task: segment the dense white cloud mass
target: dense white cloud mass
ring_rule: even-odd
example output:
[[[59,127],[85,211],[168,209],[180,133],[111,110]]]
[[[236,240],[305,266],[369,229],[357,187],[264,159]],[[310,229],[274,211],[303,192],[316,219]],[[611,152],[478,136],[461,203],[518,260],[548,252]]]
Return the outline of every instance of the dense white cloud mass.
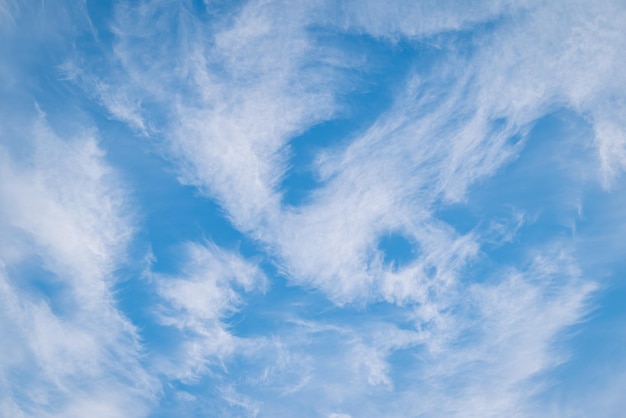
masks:
[[[0,342],[0,414],[10,416],[65,416],[454,417],[618,416],[626,405],[617,390],[626,375],[620,332],[626,315],[619,301],[624,294],[624,172],[626,168],[626,5],[622,2],[432,1],[188,1],[147,0],[136,2],[69,1],[54,10],[49,3],[0,1],[1,109],[5,122],[0,127]],[[586,391],[589,379],[607,382],[604,387]]]

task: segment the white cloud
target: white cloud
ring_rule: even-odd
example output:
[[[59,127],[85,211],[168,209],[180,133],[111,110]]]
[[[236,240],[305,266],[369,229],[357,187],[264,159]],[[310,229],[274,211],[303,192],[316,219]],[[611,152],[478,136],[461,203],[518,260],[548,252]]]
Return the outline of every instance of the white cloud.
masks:
[[[285,171],[289,139],[321,118],[327,118],[337,106],[334,102],[338,71],[319,64],[326,54],[306,32],[308,8],[284,8],[277,4],[252,2],[244,6],[232,23],[213,33],[202,31],[195,22],[189,22],[190,33],[175,50],[184,52],[175,71],[143,73],[138,83],[146,86],[149,97],[177,97],[162,92],[168,87],[193,91],[191,98],[175,99],[169,108],[173,119],[168,134],[171,146],[181,163],[182,181],[195,184],[219,200],[236,226],[267,242],[285,259],[285,268],[296,282],[315,284],[339,302],[383,297],[392,300],[415,300],[423,291],[420,286],[406,287],[419,270],[437,268],[450,281],[465,258],[476,251],[471,238],[456,238],[449,228],[431,218],[430,207],[442,192],[458,199],[468,182],[492,172],[511,155],[503,147],[508,128],[496,134],[500,148],[479,147],[478,139],[487,132],[487,122],[474,117],[467,126],[449,129],[444,126],[463,92],[462,86],[448,97],[441,110],[416,122],[406,121],[431,104],[432,96],[422,96],[418,83],[410,84],[408,93],[398,100],[392,112],[346,150],[343,158],[325,164],[325,171],[339,170],[326,189],[317,194],[311,205],[293,210],[281,207],[278,183]],[[425,253],[411,270],[395,275],[375,263],[375,246],[380,234],[397,229],[418,240]],[[116,53],[132,78],[144,68],[143,55],[131,53],[136,41],[145,39],[137,29],[137,23],[123,10],[117,26],[120,38]],[[457,137],[459,145],[454,155],[446,157],[446,144],[442,143],[427,154],[415,154],[415,149],[428,150],[433,138],[440,134]],[[443,132],[427,132],[433,122]],[[442,248],[458,248],[459,253],[447,254]],[[204,47],[198,42],[205,37],[212,40]],[[131,18],[133,27],[124,26]]]
[[[556,245],[529,255],[528,265],[521,269],[503,269],[484,279],[484,283],[468,283],[429,302],[422,309],[445,307],[435,320],[427,322],[423,313],[414,316],[415,328],[402,329],[370,313],[354,311],[328,319],[294,322],[275,333],[281,352],[294,357],[295,362],[287,362],[301,373],[286,373],[276,369],[277,360],[271,346],[256,346],[247,375],[263,374],[262,380],[239,385],[240,392],[261,401],[259,416],[299,413],[304,416],[315,416],[336,409],[355,416],[517,416],[533,416],[534,396],[549,383],[544,373],[568,360],[566,329],[580,321],[588,311],[587,298],[596,287],[585,280],[568,250]],[[284,391],[278,397],[274,388],[288,386],[289,382],[297,387],[288,393],[290,402],[285,404]],[[311,400],[315,398],[315,405],[305,409],[293,409]],[[405,356],[400,364],[393,357],[397,355]],[[404,311],[404,320],[409,321],[409,312]]]
[[[2,241],[0,246],[2,315],[1,323],[3,360],[0,364],[3,415],[48,416],[80,417],[98,411],[104,416],[146,415],[154,383],[140,365],[141,350],[135,328],[116,308],[112,287],[116,281],[114,271],[122,261],[132,233],[131,221],[126,215],[125,193],[115,173],[107,164],[92,132],[88,130],[77,138],[62,140],[48,125],[41,114],[18,137],[0,138],[0,203]],[[51,293],[38,290],[40,282],[52,287]]]
[[[467,188],[512,160],[521,151],[524,141],[512,145],[510,138],[517,134],[524,138],[534,120],[561,106],[569,106],[585,117],[590,114],[601,158],[597,178],[607,182],[618,174],[624,161],[620,112],[607,112],[606,101],[620,109],[621,102],[614,100],[615,94],[625,88],[620,52],[626,37],[622,25],[624,9],[617,4],[608,3],[585,10],[581,5],[536,7],[517,14],[515,23],[498,25],[494,32],[479,37],[480,48],[469,58],[456,58],[452,46],[449,60],[429,74],[408,81],[406,91],[396,99],[396,105],[336,157],[320,161],[320,179],[326,182],[324,188],[313,194],[313,203],[281,216],[278,228],[285,231],[285,237],[273,240],[295,281],[311,281],[339,300],[367,297],[367,289],[391,274],[376,269],[372,255],[377,236],[386,230],[400,230],[421,244],[424,259],[430,259],[439,270],[449,270],[453,279],[466,258],[477,252],[472,237],[460,238],[432,218],[433,205],[441,201],[464,201]],[[390,300],[415,299],[425,287],[418,274],[412,273],[414,288],[381,293]],[[438,249],[458,248],[458,256],[445,251],[447,258],[437,259]],[[405,23],[397,22],[388,31],[413,36],[413,32],[398,30]],[[562,16],[554,23],[548,23],[555,14]],[[494,120],[502,120],[502,126],[494,128]],[[466,243],[457,247],[450,243],[462,241]]]
[[[471,299],[477,310],[476,322],[472,321],[468,331],[478,337],[469,337],[466,348],[448,347],[444,352],[441,368],[451,367],[449,371],[436,370],[436,376],[451,376],[462,388],[453,401],[448,400],[448,404],[458,416],[500,416],[513,413],[526,416],[529,399],[542,387],[541,374],[567,360],[567,354],[559,340],[564,330],[580,321],[588,309],[585,302],[596,285],[585,281],[575,266],[575,261],[564,250],[547,248],[532,260],[532,264],[523,272],[509,272],[500,283],[471,286]]]
[[[552,261],[539,256],[526,270],[506,274],[494,283],[467,286],[467,265],[485,255],[480,246],[492,238],[477,230],[463,236],[436,216],[437,207],[467,200],[467,191],[517,158],[535,121],[559,108],[569,108],[588,121],[595,136],[587,141],[598,149],[597,178],[609,186],[625,168],[623,102],[614,98],[623,94],[624,9],[620,3],[514,4],[507,2],[485,2],[470,11],[450,1],[433,7],[368,2],[364,7],[347,2],[339,18],[325,17],[325,4],[302,5],[253,1],[244,5],[225,21],[204,27],[177,8],[148,1],[136,10],[121,6],[117,12],[115,52],[122,75],[110,81],[124,98],[137,96],[158,108],[166,146],[179,164],[181,182],[195,185],[218,201],[237,228],[267,246],[290,282],[321,290],[336,303],[384,301],[414,310],[415,327],[432,364],[420,365],[430,374],[399,395],[399,405],[426,415],[473,416],[525,415],[524,403],[540,385],[532,380],[563,361],[552,345],[556,337],[584,313],[584,301],[593,289],[578,272],[566,270],[579,262],[556,251]],[[311,26],[317,24],[329,29],[371,34],[385,42],[426,40],[438,45],[441,63],[428,70],[419,64],[390,108],[362,132],[355,133],[350,143],[318,158],[314,168],[321,185],[302,206],[281,205],[280,180],[288,168],[289,140],[318,122],[332,118],[340,106],[338,97],[345,84],[335,59],[318,44]],[[239,297],[231,282],[252,286],[259,280],[255,269],[225,256],[219,249],[201,249],[183,279],[159,278],[160,292],[174,310],[163,321],[193,335],[183,350],[187,363],[172,376],[194,378],[214,359],[226,358],[236,344],[221,320],[238,308]],[[393,387],[388,355],[401,348],[365,341],[359,335],[345,344],[335,360],[353,355],[342,370],[369,383],[337,391],[363,394],[370,386]],[[382,235],[395,232],[407,237],[418,249],[415,259],[397,269],[385,264],[378,243]],[[288,374],[276,367],[276,381],[292,380],[292,393],[320,394],[322,378],[305,366],[302,373]],[[137,125],[136,105],[125,108],[103,100],[114,116]],[[471,44],[464,48],[456,30],[478,28]],[[321,362],[312,355],[292,356],[315,370]],[[307,351],[307,337],[286,346],[287,352]],[[412,393],[422,390],[432,400],[418,405]],[[333,389],[345,383],[344,376],[336,376]],[[163,37],[174,24],[177,36]],[[503,234],[498,240],[511,242],[513,235]],[[401,406],[388,414],[402,416]],[[477,26],[489,22],[492,32]],[[456,310],[471,315],[467,321]],[[329,404],[337,400],[326,393]]]
[[[417,3],[409,1],[398,1],[391,4],[378,0],[371,0],[361,1],[347,0],[342,2],[342,12],[335,19],[329,18],[332,22],[349,31],[366,33],[377,37],[388,38],[395,41],[404,38],[421,38],[441,33],[464,30],[483,23],[491,21],[530,9],[533,2],[527,1],[493,0],[477,2],[465,2],[452,0],[440,1],[429,1]]]
[[[181,268],[181,277],[155,276],[158,293],[166,301],[158,316],[163,325],[176,327],[181,333],[179,343],[175,349],[175,358],[166,361],[158,367],[173,378],[189,381],[193,381],[205,373],[212,366],[223,365],[225,360],[244,344],[231,334],[224,320],[237,311],[242,303],[240,292],[256,289],[264,290],[267,280],[257,266],[246,261],[239,255],[222,250],[214,245],[202,246],[195,244],[188,244],[185,250],[185,261]]]
[[[602,181],[605,186],[610,187],[615,184],[615,179],[620,176],[622,172],[626,170],[626,120],[621,112],[626,106],[622,103],[609,110],[597,112],[599,114],[594,117],[594,123],[593,127],[602,171]]]
[[[118,7],[116,29],[120,40],[114,48],[123,72],[115,81],[117,90],[144,94],[147,102],[154,102],[165,111],[168,121],[164,134],[169,138],[167,149],[174,152],[173,158],[180,162],[182,182],[195,185],[218,199],[234,222],[241,229],[249,231],[268,221],[272,223],[280,202],[276,189],[285,170],[288,152],[286,142],[313,124],[329,117],[335,108],[332,91],[328,88],[338,71],[332,63],[336,61],[332,50],[316,46],[307,33],[306,26],[309,22],[308,7],[286,7],[281,3],[255,2],[245,4],[239,12],[225,23],[204,26],[176,7],[168,8],[154,2],[148,2],[139,10]],[[150,19],[159,15],[159,25],[171,25],[178,34],[175,38],[164,38]],[[169,56],[174,53],[176,65],[169,58],[165,61],[152,55],[156,49]],[[151,45],[140,54],[135,53],[138,44]],[[118,112],[118,107],[112,106],[109,111],[115,116]],[[122,120],[134,118],[131,111]]]

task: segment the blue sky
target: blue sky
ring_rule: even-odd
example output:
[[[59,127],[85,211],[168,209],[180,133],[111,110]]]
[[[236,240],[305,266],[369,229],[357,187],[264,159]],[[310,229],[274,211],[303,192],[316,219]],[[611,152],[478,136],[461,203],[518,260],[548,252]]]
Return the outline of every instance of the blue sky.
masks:
[[[623,1],[393,1],[165,0],[111,1],[71,0],[63,2],[0,0],[0,415],[10,417],[619,417],[626,408],[626,333],[626,211],[626,6]]]

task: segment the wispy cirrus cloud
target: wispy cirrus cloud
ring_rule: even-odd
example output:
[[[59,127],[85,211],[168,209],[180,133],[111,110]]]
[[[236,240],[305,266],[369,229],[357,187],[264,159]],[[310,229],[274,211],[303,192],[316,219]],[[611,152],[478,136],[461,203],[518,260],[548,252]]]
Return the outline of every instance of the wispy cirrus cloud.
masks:
[[[560,355],[549,348],[560,331],[580,319],[593,285],[578,285],[577,273],[555,278],[559,300],[548,300],[551,291],[532,279],[544,273],[532,270],[474,287],[475,301],[461,298],[473,278],[469,264],[490,258],[485,247],[494,237],[478,228],[463,234],[438,216],[441,209],[468,201],[467,191],[515,160],[523,150],[536,120],[562,107],[570,107],[583,118],[592,115],[599,103],[610,98],[605,92],[621,88],[617,52],[622,34],[617,25],[620,8],[585,10],[610,20],[600,27],[588,26],[576,5],[566,9],[558,23],[547,28],[545,21],[556,12],[551,6],[490,3],[469,18],[448,13],[445,5],[425,13],[408,5],[384,9],[372,2],[357,11],[348,4],[337,18],[324,16],[326,4],[281,7],[276,3],[246,3],[221,24],[205,29],[200,21],[187,21],[176,44],[160,46],[179,54],[175,70],[164,70],[166,61],[147,71],[145,56],[131,54],[147,33],[123,25],[134,12],[124,8],[119,16],[117,53],[123,68],[132,76],[153,74],[140,82],[147,96],[157,101],[170,119],[163,130],[180,168],[182,182],[193,184],[218,200],[236,227],[267,245],[290,282],[322,291],[337,304],[382,301],[414,308],[415,328],[429,336],[416,345],[434,351],[434,380],[421,383],[430,388],[454,386],[448,381],[466,370],[468,382],[458,386],[459,403],[444,411],[434,405],[424,406],[423,414],[478,412],[496,414],[518,411],[534,391],[519,389],[536,376],[558,364]],[[381,43],[403,41],[436,46],[434,64],[417,62],[407,67],[405,84],[390,105],[367,129],[353,133],[349,143],[318,154],[311,174],[318,185],[301,205],[285,205],[279,181],[287,172],[290,140],[316,123],[338,116],[345,87],[342,68],[323,65],[325,54],[313,26],[334,32],[368,33]],[[398,349],[383,351],[356,343],[345,351],[354,354],[353,367],[368,371],[370,385],[390,386],[388,355]],[[402,266],[387,263],[379,242],[387,234],[398,234],[416,249],[414,257]],[[469,353],[508,352],[503,336],[508,325],[519,327],[520,350],[509,357],[489,354],[494,362],[483,372],[473,368]],[[538,319],[554,305],[564,309],[554,316],[562,319],[534,340],[525,335],[523,317],[534,311]],[[479,399],[471,370],[487,385],[499,384],[503,391],[494,400]],[[464,334],[491,332],[500,343],[490,348],[488,341],[476,340],[476,346],[459,346]],[[485,309],[495,309],[506,325],[481,332],[481,321],[490,315]],[[509,365],[530,354],[539,361],[525,372],[507,372]],[[596,179],[615,176],[613,154],[598,165]],[[476,322],[465,323],[451,312],[467,310],[476,302]],[[499,312],[503,302],[520,297],[520,310]],[[606,52],[596,49],[608,37],[615,40]],[[510,243],[521,226],[517,223],[510,234],[500,234]],[[600,63],[599,67],[575,64],[580,60]],[[473,40],[454,31],[475,31]],[[147,2],[143,14],[159,9]],[[442,370],[448,363],[459,370]],[[529,32],[533,47],[528,48]]]
[[[620,244],[604,244],[602,262],[591,260],[590,243],[615,238],[601,223],[618,205],[625,164],[623,92],[624,6],[617,1],[599,4],[490,1],[469,6],[459,3],[308,2],[248,1],[225,7],[217,3],[152,1],[114,5],[106,25],[108,40],[89,44],[103,52],[99,60],[74,50],[54,68],[66,87],[81,88],[84,103],[97,103],[161,156],[163,166],[173,163],[180,184],[198,189],[197,201],[216,201],[231,226],[253,250],[237,252],[187,239],[183,259],[165,273],[154,271],[141,285],[158,300],[159,309],[148,309],[154,322],[146,325],[174,337],[163,347],[144,345],[131,321],[118,309],[112,287],[133,231],[119,184],[90,134],[67,142],[40,118],[28,151],[6,143],[0,193],[10,202],[2,228],[13,241],[0,242],[6,273],[2,281],[9,314],[19,325],[2,324],[25,348],[38,345],[20,330],[45,324],[74,336],[81,346],[66,344],[43,332],[33,334],[52,349],[30,355],[48,374],[34,377],[44,395],[35,407],[44,412],[51,392],[64,401],[53,413],[77,414],[88,404],[106,414],[146,415],[152,393],[178,413],[265,416],[540,416],[550,402],[550,373],[568,360],[571,328],[586,320],[601,270],[618,259]],[[61,290],[25,291],[14,277],[29,277],[20,262],[33,259]],[[77,402],[67,401],[69,384],[86,376],[106,383],[106,394],[84,386]],[[83,352],[93,354],[84,368],[55,369],[43,360],[65,356],[80,360]],[[300,201],[289,201],[290,176],[297,170],[307,178]],[[28,411],[17,394],[3,400],[6,411]],[[358,100],[373,101],[369,115],[352,114]],[[622,218],[614,215],[612,232],[621,230]],[[55,309],[79,309],[70,319]],[[21,359],[5,366],[30,370]],[[137,393],[120,390],[141,381]],[[97,331],[84,325],[91,320],[103,325]],[[590,190],[603,196],[594,207]],[[608,399],[604,409],[613,412],[616,401]],[[380,74],[395,71],[392,82]],[[556,405],[554,411],[579,411]]]
[[[166,326],[173,327],[180,331],[180,342],[172,354],[165,356],[174,358],[170,361],[166,360],[158,367],[162,373],[184,381],[193,381],[198,379],[212,367],[221,365],[238,350],[242,344],[230,331],[225,321],[237,311],[242,303],[240,292],[247,292],[257,289],[262,291],[266,285],[266,278],[257,266],[246,261],[235,253],[227,252],[213,245],[203,246],[189,243],[184,251],[186,259],[180,269],[181,277],[155,276],[157,291],[163,301],[163,305],[157,312],[160,323]]]
[[[83,416],[87,413],[99,413],[105,416],[122,416],[128,412],[138,416],[146,414],[155,383],[140,365],[141,349],[136,327],[117,309],[112,287],[116,281],[115,270],[123,260],[124,252],[132,234],[130,219],[124,214],[125,192],[114,171],[107,164],[92,132],[67,140],[59,138],[41,114],[34,117],[31,129],[18,138],[2,138],[0,189],[3,239],[0,254],[2,261],[2,324],[4,357],[2,362],[3,414],[15,416]],[[8,141],[19,139],[19,146],[6,147]]]
[[[5,3],[1,6],[10,5],[12,24],[3,25],[1,89],[3,93],[0,102],[3,123],[0,133],[0,256],[1,342],[3,357],[0,363],[0,414],[8,416],[77,417],[92,414],[103,416],[146,415],[157,385],[141,366],[142,351],[136,327],[118,308],[113,288],[119,280],[116,272],[125,261],[127,248],[134,233],[133,212],[129,205],[127,189],[119,175],[107,162],[95,129],[68,101],[64,105],[69,112],[59,118],[59,106],[47,106],[52,96],[63,97],[64,90],[49,93],[45,79],[31,75],[55,72],[44,63],[48,56],[39,49],[47,46],[47,53],[63,53],[62,39],[89,26],[79,18],[73,26],[64,24],[83,13],[80,3],[75,10],[70,7],[46,8],[45,4]]]

